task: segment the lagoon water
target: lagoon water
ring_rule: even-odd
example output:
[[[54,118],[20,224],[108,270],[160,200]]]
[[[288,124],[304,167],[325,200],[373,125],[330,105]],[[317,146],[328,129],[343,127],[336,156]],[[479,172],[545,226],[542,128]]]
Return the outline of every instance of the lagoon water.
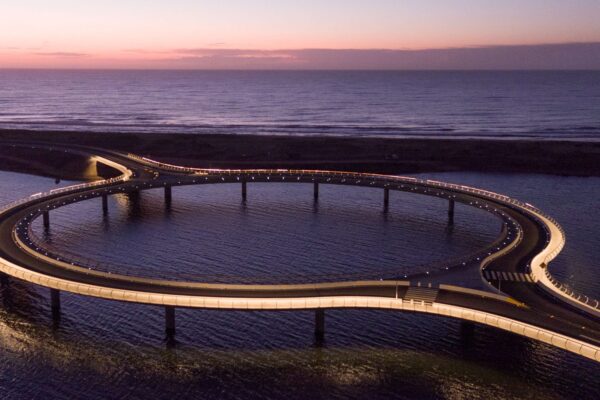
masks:
[[[0,391],[3,398],[20,399],[76,398],[81,399],[211,398],[300,399],[312,398],[481,399],[598,399],[600,392],[598,364],[549,346],[487,327],[466,325],[459,321],[415,314],[362,310],[327,311],[325,343],[318,347],[312,335],[314,315],[310,312],[220,312],[200,310],[177,310],[177,344],[172,348],[164,342],[162,309],[156,307],[120,303],[63,294],[63,312],[59,325],[51,319],[48,290],[15,281],[0,293]],[[176,279],[220,280],[269,279],[298,282],[349,274],[375,280],[388,270],[412,271],[473,251],[491,241],[498,232],[498,222],[486,214],[457,204],[455,228],[446,227],[446,202],[417,195],[392,192],[390,212],[386,215],[381,210],[381,192],[373,189],[322,186],[318,206],[313,203],[310,185],[252,184],[246,205],[241,204],[239,186],[217,185],[175,188],[172,210],[166,211],[160,191],[143,192],[138,203],[124,196],[111,197],[108,217],[103,217],[99,199],[65,207],[52,213],[52,225],[46,240],[66,252],[100,261],[102,266],[127,273]],[[600,297],[597,271],[600,248],[596,232],[600,222],[600,179],[520,174],[513,175],[452,172],[418,176],[492,189],[534,204],[562,222],[567,234],[567,248],[551,266],[554,274],[590,296]],[[0,204],[53,187],[54,180],[0,171]]]

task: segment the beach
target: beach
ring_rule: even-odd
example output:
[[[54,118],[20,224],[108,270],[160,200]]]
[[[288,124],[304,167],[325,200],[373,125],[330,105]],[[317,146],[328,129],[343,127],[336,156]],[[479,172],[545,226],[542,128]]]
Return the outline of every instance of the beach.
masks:
[[[250,135],[158,133],[128,133],[0,130],[0,142],[7,143],[14,141],[44,142],[51,144],[76,144],[130,152],[162,161],[187,166],[211,168],[291,168],[324,169],[396,174],[409,173],[460,171],[506,173],[533,173],[578,176],[600,176],[600,142],[588,142],[557,140],[448,139],[404,138],[321,137]],[[2,145],[0,168],[5,169],[74,179],[91,177],[77,175],[85,160],[77,160],[72,157],[51,157],[38,150],[33,156],[31,151],[9,149]]]

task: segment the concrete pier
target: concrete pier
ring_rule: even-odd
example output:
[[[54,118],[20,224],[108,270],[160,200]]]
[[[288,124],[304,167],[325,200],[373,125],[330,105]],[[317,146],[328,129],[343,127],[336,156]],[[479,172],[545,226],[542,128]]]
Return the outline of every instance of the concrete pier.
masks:
[[[50,226],[49,211],[44,211],[43,214],[43,224],[44,228],[48,229]]]
[[[241,182],[242,198],[243,201],[246,201],[247,197],[247,183],[245,180]]]
[[[165,205],[168,207],[170,207],[172,202],[172,188],[170,185],[166,185],[164,191],[166,192],[164,193],[165,199]]]
[[[9,282],[9,278],[8,275],[4,274],[5,273],[0,273],[0,286],[3,287],[8,286]]]
[[[325,330],[325,310],[323,309],[317,309],[315,312],[315,336],[318,340],[322,340],[324,338]]]
[[[175,307],[171,306],[165,306],[165,331],[168,337],[171,337],[175,335]]]
[[[318,182],[314,182],[314,199],[315,201],[318,200],[319,196],[319,184]]]
[[[454,213],[455,201],[452,199],[449,200],[448,215],[448,223],[450,224],[454,224]]]
[[[108,196],[106,193],[102,195],[102,206],[103,214],[107,214],[108,212]]]
[[[389,190],[388,188],[384,188],[384,210],[387,211],[389,207]]]
[[[50,289],[51,299],[51,308],[53,313],[56,313],[60,312],[61,305],[60,296],[60,291],[57,289]]]

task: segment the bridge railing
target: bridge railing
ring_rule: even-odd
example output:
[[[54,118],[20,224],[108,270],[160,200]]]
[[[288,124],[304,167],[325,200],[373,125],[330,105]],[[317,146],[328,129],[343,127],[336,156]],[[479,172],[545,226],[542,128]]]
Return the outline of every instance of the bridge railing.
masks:
[[[171,164],[158,161],[145,157],[140,156],[132,153],[128,153],[127,156],[133,159],[153,166],[157,168],[163,169],[175,172],[188,174],[195,173],[199,171],[199,169],[195,168],[179,166]]]
[[[326,176],[335,176],[344,179],[370,179],[374,182],[378,181],[391,184],[401,184],[420,185],[429,188],[433,187],[466,193],[471,193],[478,196],[495,200],[530,211],[550,221],[561,234],[554,248],[545,255],[544,261],[546,265],[555,258],[564,246],[565,240],[564,230],[556,220],[531,204],[522,202],[505,195],[464,185],[454,184],[431,180],[426,180],[410,177],[398,176],[392,177],[388,175],[319,170],[258,169],[250,170],[236,170],[206,169],[183,167],[161,162],[129,153],[128,157],[159,168],[180,173],[204,175],[214,173],[231,175],[242,174],[246,176],[254,174],[297,174],[321,177]],[[116,178],[70,186],[43,193],[36,194],[9,204],[0,209],[0,214],[15,206],[53,194],[62,193],[98,186],[115,183],[124,180],[123,175]],[[545,273],[549,280],[558,290],[575,299],[585,299],[586,304],[598,304],[597,300],[591,299],[587,296],[575,293],[568,285],[558,282],[545,267]],[[550,239],[551,235],[549,231],[545,231]]]
[[[290,170],[269,169],[262,170],[230,170],[225,173],[232,174],[279,174],[283,173],[319,176],[342,176],[351,179],[365,179],[382,180],[391,184],[404,183],[404,184],[421,185],[427,187],[432,187],[466,193],[471,193],[480,197],[486,198],[498,201],[523,209],[530,211],[535,215],[541,216],[551,222],[560,233],[558,239],[553,248],[544,256],[544,264],[548,265],[560,252],[563,248],[565,244],[565,232],[561,225],[551,216],[529,203],[523,202],[505,195],[464,185],[448,183],[432,180],[426,180],[410,177],[399,176],[395,177],[391,177],[387,175],[354,173],[335,171]],[[591,307],[598,309],[599,301],[583,294],[578,293],[566,284],[560,282],[551,275],[549,269],[545,268],[545,273],[552,285],[566,295]],[[226,171],[215,169],[205,171],[215,173],[217,172],[222,173]],[[546,228],[546,233],[548,237],[547,241],[549,244],[551,237],[551,233]]]
[[[557,280],[550,274],[547,268],[544,269],[545,273],[547,277],[560,291],[573,298],[597,310],[600,310],[600,301],[583,294],[576,292],[573,288],[568,285]]]
[[[53,189],[49,191],[37,193],[35,194],[6,204],[0,208],[0,214],[19,205],[24,204],[31,201],[43,198],[48,196],[53,195],[64,193],[68,193],[73,191],[77,191],[83,189],[91,188],[120,182],[123,180],[119,178],[110,178],[112,179],[103,180],[80,184],[66,186],[61,188]]]
[[[54,189],[44,192],[37,193],[27,197],[6,204],[0,208],[0,214],[20,205],[36,200],[42,199],[42,198],[59,194],[68,193],[85,189],[94,188],[123,182],[129,179],[129,174],[123,174],[117,177],[78,184],[63,187]]]
[[[553,277],[549,270],[548,265],[560,252],[563,248],[565,244],[565,232],[561,225],[552,217],[533,205],[511,198],[507,196],[484,190],[469,187],[462,185],[448,184],[441,182],[436,182],[443,187],[454,188],[469,192],[482,196],[493,198],[527,210],[541,216],[551,222],[555,228],[559,230],[560,234],[558,241],[552,250],[545,255],[544,260],[545,268],[543,268],[544,273],[548,280],[554,287],[567,296],[588,306],[596,310],[600,311],[600,301],[578,292],[567,284],[559,281]],[[550,233],[545,227],[548,238],[548,243],[550,239]],[[433,181],[424,181],[428,183]]]

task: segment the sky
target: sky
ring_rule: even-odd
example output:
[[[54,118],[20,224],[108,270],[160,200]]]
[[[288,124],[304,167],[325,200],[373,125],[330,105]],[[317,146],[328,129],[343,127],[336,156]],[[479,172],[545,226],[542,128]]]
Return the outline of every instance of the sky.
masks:
[[[545,68],[600,68],[600,0],[278,0],[215,0],[0,0],[0,68],[127,68],[324,69],[344,69]]]

